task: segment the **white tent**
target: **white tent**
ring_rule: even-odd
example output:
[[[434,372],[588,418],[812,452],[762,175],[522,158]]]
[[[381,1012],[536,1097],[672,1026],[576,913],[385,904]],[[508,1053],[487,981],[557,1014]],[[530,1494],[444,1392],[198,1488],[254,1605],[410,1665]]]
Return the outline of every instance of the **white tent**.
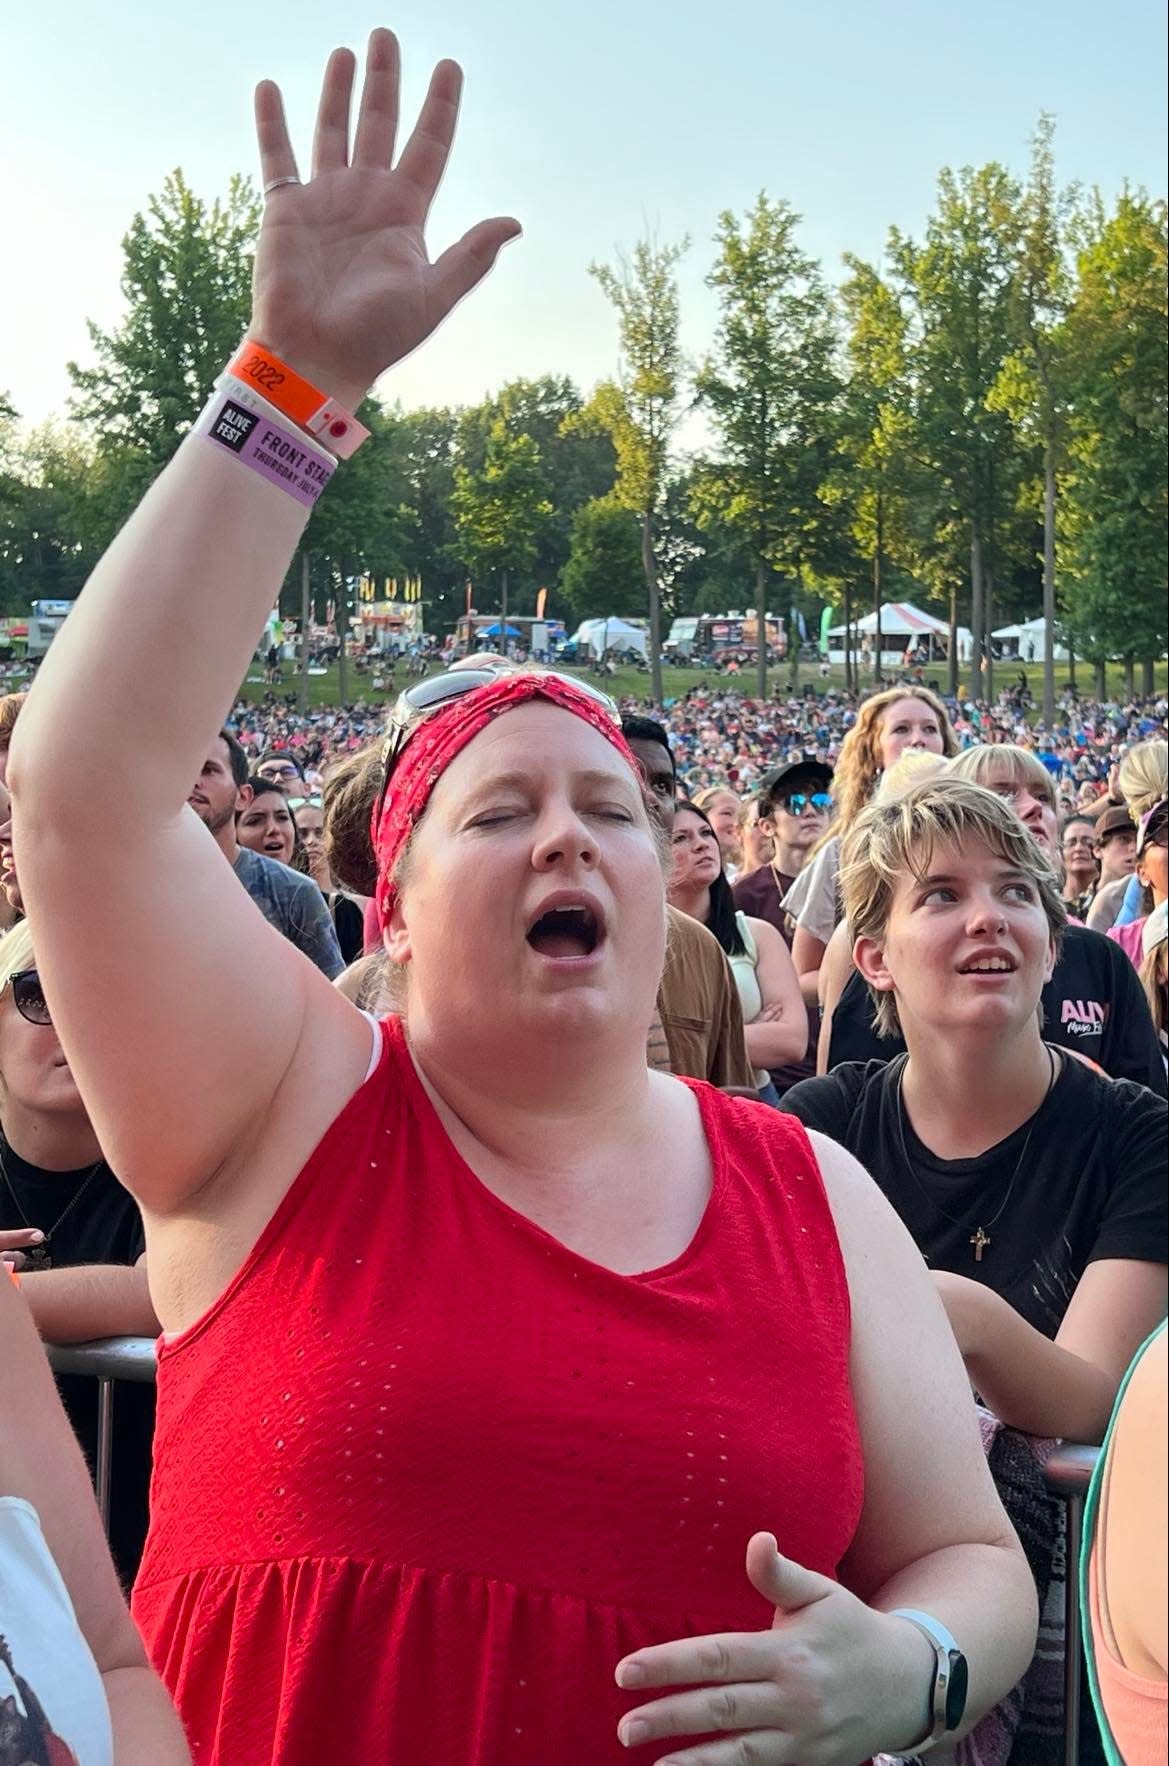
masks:
[[[647,634],[644,629],[616,616],[606,619],[593,619],[582,622],[572,640],[579,648],[587,646],[595,657],[600,657],[609,651],[634,651],[644,659],[647,655]]]
[[[932,662],[943,659],[948,651],[949,623],[907,602],[883,604],[880,611],[882,662],[895,663],[901,659],[910,641],[926,644]],[[853,623],[853,632],[857,639],[871,638],[876,634],[877,620],[875,613],[871,612]],[[828,636],[830,654],[843,657],[847,629],[843,624],[829,629]],[[972,635],[967,628],[959,627],[957,631],[959,658],[965,662],[972,652]]]
[[[1002,645],[1003,654],[1027,661],[1042,661],[1044,654],[1046,622],[1041,616],[1033,619],[999,628],[992,633],[992,637]],[[1067,648],[1060,643],[1057,633],[1053,654],[1056,661],[1067,661],[1069,654]]]

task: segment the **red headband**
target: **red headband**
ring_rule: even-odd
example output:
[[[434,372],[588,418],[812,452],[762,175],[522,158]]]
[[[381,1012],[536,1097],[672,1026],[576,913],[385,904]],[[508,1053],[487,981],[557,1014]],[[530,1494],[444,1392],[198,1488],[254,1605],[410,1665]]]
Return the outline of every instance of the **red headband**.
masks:
[[[454,699],[420,723],[400,754],[379,816],[376,807],[370,830],[379,872],[375,899],[380,928],[388,924],[396,896],[392,872],[422,815],[437,782],[456,756],[496,717],[538,697],[574,714],[606,737],[640,781],[641,771],[620,729],[599,701],[559,676],[533,673],[509,675]]]

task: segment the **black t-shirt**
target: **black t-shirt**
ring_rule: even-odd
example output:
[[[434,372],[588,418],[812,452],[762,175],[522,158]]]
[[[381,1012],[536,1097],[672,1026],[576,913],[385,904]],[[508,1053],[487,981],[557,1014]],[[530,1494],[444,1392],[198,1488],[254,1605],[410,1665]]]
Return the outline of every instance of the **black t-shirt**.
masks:
[[[1054,1338],[1083,1271],[1090,1262],[1107,1259],[1169,1262],[1169,1196],[1165,1180],[1167,1105],[1138,1084],[1106,1080],[1078,1061],[1066,1058],[1049,1095],[1035,1115],[1002,1142],[976,1158],[942,1161],[924,1146],[902,1110],[907,1169],[898,1127],[898,1098],[903,1059],[846,1065],[794,1088],[783,1100],[782,1108],[841,1144],[867,1168],[903,1221],[931,1267],[980,1280],[1004,1298],[1035,1328]],[[990,1239],[979,1262],[971,1238],[981,1225]],[[1025,1161],[1018,1164],[1030,1132]]]
[[[1133,1080],[1166,1097],[1166,1071],[1148,1004],[1133,964],[1115,942],[1084,927],[1067,926],[1053,976],[1042,992],[1043,1034],[1050,1043],[1076,1051],[1093,1061],[1112,1078]],[[901,1037],[883,1038],[876,1030],[872,998],[863,979],[854,971],[846,984],[833,1015],[828,1064],[830,1071],[843,1063],[888,1060],[906,1051]]]
[[[0,1149],[6,1181],[0,1181],[0,1231],[35,1226],[49,1235],[49,1252],[53,1269],[86,1265],[133,1265],[146,1249],[141,1218],[137,1203],[104,1166],[81,1193],[92,1166],[76,1172],[52,1172],[27,1163],[3,1140]],[[114,1389],[114,1424],[110,1495],[110,1544],[119,1573],[128,1585],[137,1569],[146,1531],[155,1401],[153,1386],[119,1382]],[[65,1376],[57,1380],[62,1401],[92,1470],[96,1464],[97,1426],[97,1382],[89,1377]],[[62,1219],[62,1214],[76,1196],[76,1203]]]

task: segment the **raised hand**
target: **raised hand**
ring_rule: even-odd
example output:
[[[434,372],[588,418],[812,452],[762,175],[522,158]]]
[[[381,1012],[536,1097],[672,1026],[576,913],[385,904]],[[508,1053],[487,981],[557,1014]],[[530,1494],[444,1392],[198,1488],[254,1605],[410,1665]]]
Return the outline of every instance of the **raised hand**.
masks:
[[[393,33],[378,29],[370,37],[357,125],[350,153],[349,130],[355,59],[349,50],[335,50],[326,68],[319,105],[310,182],[299,182],[279,89],[270,81],[256,88],[256,118],[263,182],[268,192],[255,266],[251,335],[286,359],[299,373],[352,409],[383,371],[417,347],[491,268],[502,245],[521,231],[516,220],[501,217],[479,223],[431,263],[424,239],[425,221],[443,175],[455,131],[462,79],[458,65],[446,60],[437,66],[415,128],[394,166],[399,106],[399,50]]]
[[[728,1732],[728,1739],[653,1756],[661,1766],[793,1766],[853,1766],[875,1752],[909,1749],[927,1733],[932,1654],[922,1636],[907,1622],[873,1610],[840,1585],[779,1555],[773,1535],[759,1532],[748,1542],[746,1566],[750,1582],[776,1608],[771,1630],[697,1637],[641,1649],[618,1664],[616,1682],[625,1689],[684,1686],[689,1689],[642,1705],[622,1718],[618,1736],[627,1748],[669,1737]]]

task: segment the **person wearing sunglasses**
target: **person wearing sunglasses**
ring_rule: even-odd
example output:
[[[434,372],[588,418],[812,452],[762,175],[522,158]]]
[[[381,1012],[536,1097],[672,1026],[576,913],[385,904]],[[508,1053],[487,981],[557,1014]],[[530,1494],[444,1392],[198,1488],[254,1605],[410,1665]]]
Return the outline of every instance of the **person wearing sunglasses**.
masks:
[[[155,1336],[159,1328],[148,1290],[144,1262],[145,1240],[139,1207],[110,1170],[54,1028],[37,967],[27,920],[0,939],[0,1235],[8,1234],[30,1310],[43,1336],[51,1342],[76,1342],[117,1335]],[[127,1578],[133,1575],[145,1536],[154,1392],[136,1385],[120,1395],[114,1472],[112,1480],[111,1540],[119,1567]],[[65,1376],[61,1381],[62,1398],[92,1464],[96,1450],[97,1396],[93,1380]]]
[[[377,909],[400,1012],[374,1025],[281,939],[268,936],[185,800],[334,466],[293,412],[262,417],[221,389],[98,566],[41,668],[16,732],[10,768],[21,875],[56,1023],[104,1148],[143,1208],[162,1339],[152,1524],[133,1609],[204,1766],[317,1766],[323,1732],[339,1758],[478,1766],[609,1765],[724,1729],[724,1749],[839,1766],[960,1734],[1015,1683],[1033,1651],[1037,1615],[1028,1568],[987,1476],[960,1358],[918,1251],[852,1157],[775,1111],[647,1068],[646,1041],[666,949],[665,846],[636,761],[603,697],[549,673],[498,675],[414,711],[389,730],[373,825]],[[337,51],[324,78],[311,179],[300,182],[276,87],[256,94],[266,211],[256,253],[249,361],[268,362],[267,392],[321,391],[323,433],[360,441],[352,414],[384,370],[413,351],[484,275],[517,224],[487,220],[430,263],[423,230],[454,133],[460,72],[441,63],[395,169],[398,44],[380,30],[371,38],[358,124],[349,143],[353,58]],[[126,746],[123,707],[134,702],[151,743]],[[117,776],[126,810],[109,816],[108,779]]]
[[[799,758],[771,771],[762,781],[758,796],[761,829],[771,837],[772,855],[769,863],[740,878],[733,886],[735,907],[748,915],[769,921],[791,946],[792,932],[782,903],[813,848],[825,832],[832,812],[832,768],[824,763]]]

